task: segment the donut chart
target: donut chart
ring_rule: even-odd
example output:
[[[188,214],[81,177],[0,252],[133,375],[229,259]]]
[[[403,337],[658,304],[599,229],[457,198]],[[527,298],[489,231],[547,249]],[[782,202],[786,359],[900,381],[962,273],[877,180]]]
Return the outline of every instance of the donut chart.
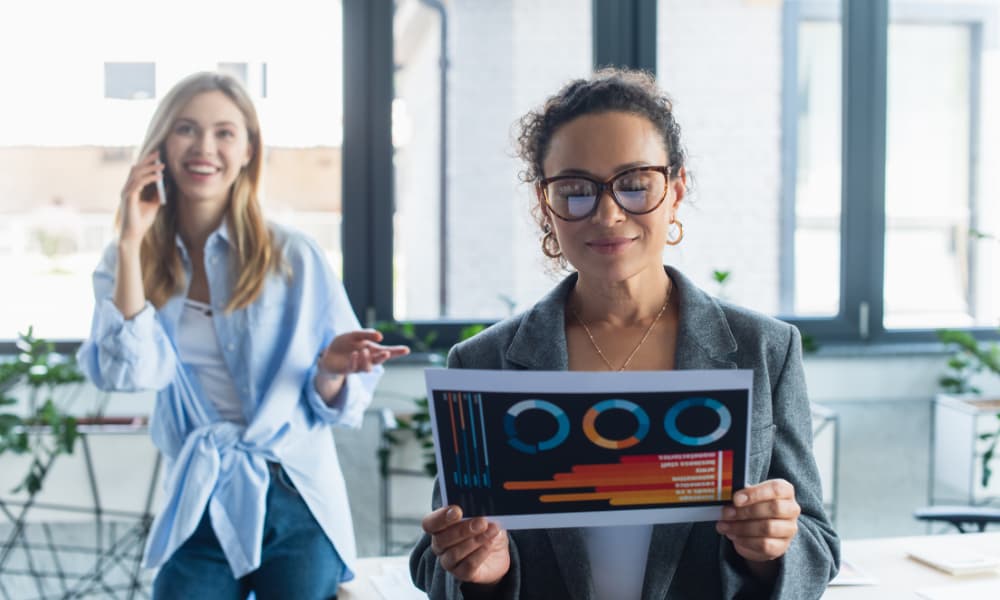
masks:
[[[696,397],[682,400],[673,405],[664,418],[664,428],[668,436],[679,443],[689,446],[703,446],[717,441],[727,434],[732,424],[732,416],[728,408],[716,399],[703,397]],[[678,419],[682,413],[689,409],[703,407],[716,412],[720,421],[718,427],[712,432],[702,436],[691,436],[680,431],[677,424]]]
[[[544,400],[531,399],[518,402],[509,408],[504,417],[504,429],[507,436],[507,443],[517,450],[528,454],[532,454],[553,449],[565,442],[570,432],[569,418],[563,410],[554,404]],[[516,417],[527,410],[541,410],[548,413],[556,420],[557,430],[551,437],[534,444],[526,442],[518,438],[516,423]]]
[[[621,399],[607,399],[599,402],[590,407],[584,415],[582,423],[582,428],[585,435],[591,442],[598,446],[613,450],[629,448],[641,442],[649,432],[650,426],[650,420],[648,415],[643,409],[633,402]],[[636,429],[633,434],[623,439],[615,440],[604,437],[597,431],[596,420],[599,415],[607,410],[625,410],[634,416],[637,422]]]

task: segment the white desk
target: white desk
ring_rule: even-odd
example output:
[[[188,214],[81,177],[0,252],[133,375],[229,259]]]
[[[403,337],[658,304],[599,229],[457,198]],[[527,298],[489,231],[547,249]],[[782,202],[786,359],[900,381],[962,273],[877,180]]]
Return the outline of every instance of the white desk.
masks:
[[[355,565],[355,579],[340,586],[338,593],[338,600],[384,600],[383,596],[377,590],[371,579],[372,575],[380,575],[386,567],[391,569],[400,568],[408,569],[409,556],[393,556],[387,557],[383,556],[360,558]]]
[[[946,548],[951,545],[992,555],[1000,555],[1000,532],[990,532],[979,534],[965,534],[848,540],[842,542],[842,556],[867,575],[878,580],[878,585],[829,587],[822,600],[889,600],[897,598],[918,598],[915,591],[944,586],[957,586],[954,598],[965,598],[960,586],[973,583],[996,587],[996,598],[1000,598],[1000,571],[985,575],[955,577],[908,558],[906,551],[923,547]]]
[[[936,547],[959,546],[968,550],[976,550],[987,554],[1000,555],[1000,531],[979,534],[923,536],[858,540],[847,540],[842,543],[842,555],[864,573],[878,580],[878,585],[832,587],[823,595],[823,600],[874,600],[915,599],[917,590],[947,586],[956,586],[956,599],[963,598],[961,586],[970,583],[996,584],[996,598],[1000,599],[1000,571],[987,575],[954,577],[908,558],[906,551],[930,545]],[[408,556],[372,557],[360,559],[356,566],[357,578],[341,586],[338,597],[344,600],[383,600],[371,581],[371,576],[381,574],[384,567],[396,568],[408,566]]]

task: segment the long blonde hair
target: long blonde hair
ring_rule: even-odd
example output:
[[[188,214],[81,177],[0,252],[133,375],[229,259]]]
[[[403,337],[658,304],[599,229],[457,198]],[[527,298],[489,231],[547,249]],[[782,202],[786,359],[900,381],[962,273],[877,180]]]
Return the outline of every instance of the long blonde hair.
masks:
[[[249,162],[240,172],[231,189],[226,219],[236,252],[231,266],[238,273],[226,311],[241,309],[252,303],[261,294],[268,272],[279,269],[281,257],[263,216],[258,197],[263,151],[258,116],[249,95],[239,81],[225,73],[203,72],[190,75],[175,85],[163,98],[154,114],[140,149],[139,157],[144,157],[157,149],[161,149],[180,111],[196,96],[202,93],[216,91],[223,93],[239,108],[245,119],[250,147],[252,152]],[[175,239],[177,232],[177,201],[169,201],[159,211],[153,224],[143,239],[140,252],[145,296],[158,308],[184,287],[185,274]],[[164,179],[168,199],[176,198],[177,188],[171,176],[165,170]],[[153,190],[151,185],[145,193],[152,196]]]

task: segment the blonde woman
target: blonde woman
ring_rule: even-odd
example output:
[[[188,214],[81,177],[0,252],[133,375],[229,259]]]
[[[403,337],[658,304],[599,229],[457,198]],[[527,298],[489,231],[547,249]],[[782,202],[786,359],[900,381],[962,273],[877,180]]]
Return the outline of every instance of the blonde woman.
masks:
[[[157,398],[150,426],[153,440],[166,459],[166,505],[153,523],[146,550],[146,566],[160,568],[153,585],[156,600],[212,596],[216,600],[245,597],[253,590],[258,598],[334,598],[339,583],[352,577],[355,544],[346,491],[329,425],[359,426],[384,361],[408,352],[405,347],[382,346],[379,332],[360,329],[341,284],[314,243],[298,233],[264,221],[258,199],[263,150],[257,114],[248,95],[235,79],[218,73],[197,73],[178,83],[161,101],[121,194],[117,242],[107,249],[94,275],[95,307],[91,333],[79,351],[80,364],[98,388],[121,391],[156,390]]]

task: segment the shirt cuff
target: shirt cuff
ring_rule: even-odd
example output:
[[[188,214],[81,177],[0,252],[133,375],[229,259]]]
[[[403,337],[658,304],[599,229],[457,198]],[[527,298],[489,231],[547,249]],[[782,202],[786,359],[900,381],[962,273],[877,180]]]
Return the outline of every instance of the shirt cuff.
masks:
[[[344,382],[340,390],[328,404],[316,390],[315,381],[318,371],[318,367],[315,363],[310,369],[307,376],[306,391],[307,399],[317,420],[328,425],[338,425],[355,428],[361,425],[364,407],[368,404],[368,395],[364,388],[357,379],[358,374],[349,374],[345,376]],[[353,410],[359,406],[361,410]]]
[[[104,334],[101,338],[100,345],[102,351],[108,356],[127,363],[135,363],[141,358],[141,347],[155,336],[155,307],[147,301],[141,311],[131,319],[126,320],[121,312],[111,299],[107,298],[101,301],[99,309],[99,318]]]

